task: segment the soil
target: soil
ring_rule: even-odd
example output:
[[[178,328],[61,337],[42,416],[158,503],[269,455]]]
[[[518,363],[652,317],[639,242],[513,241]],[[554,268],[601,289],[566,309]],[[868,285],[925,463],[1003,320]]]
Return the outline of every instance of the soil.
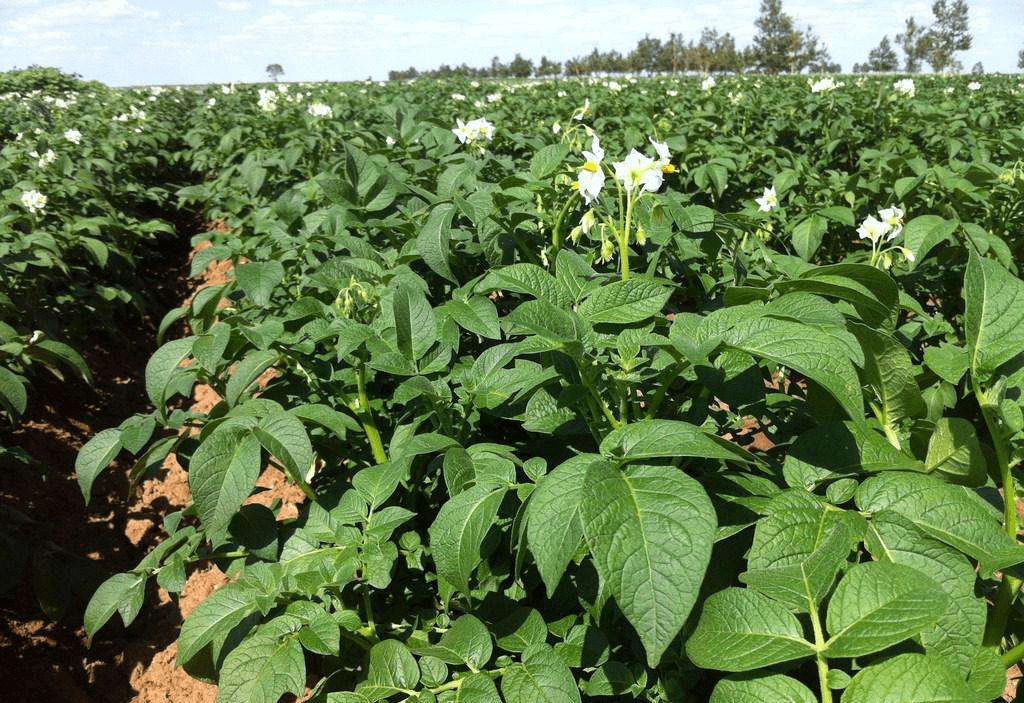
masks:
[[[35,461],[30,465],[15,464],[0,471],[0,508],[12,508],[34,521],[16,532],[31,551],[52,556],[50,563],[66,564],[67,579],[58,579],[58,585],[84,581],[64,613],[54,620],[47,617],[40,605],[30,562],[15,588],[0,597],[0,690],[6,700],[56,700],[74,703],[162,703],[166,702],[215,703],[217,687],[193,679],[175,665],[177,635],[182,619],[203,599],[227,581],[215,566],[206,564],[191,570],[184,592],[175,598],[152,583],[139,617],[126,629],[116,615],[89,645],[81,620],[90,591],[108,575],[134,567],[163,537],[162,517],[185,506],[189,498],[187,475],[171,454],[158,474],[131,492],[127,475],[131,465],[125,454],[95,481],[91,505],[85,506],[73,469],[77,451],[95,432],[118,424],[132,413],[149,411],[143,383],[145,364],[156,346],[155,327],[164,311],[186,303],[199,288],[230,280],[230,262],[213,262],[198,281],[187,279],[188,261],[195,252],[182,245],[197,228],[194,223],[183,223],[175,243],[168,243],[154,265],[140,270],[141,289],[151,291],[150,315],[121,325],[117,334],[100,331],[89,339],[83,353],[95,379],[94,386],[43,379],[34,381],[27,418],[17,430],[0,434],[0,445],[25,450]],[[282,518],[295,515],[303,494],[275,469],[266,468],[258,484],[266,490],[249,500],[268,503],[279,496],[283,501]],[[192,406],[206,411],[220,399],[210,387],[196,387]],[[265,385],[273,372],[260,379]]]

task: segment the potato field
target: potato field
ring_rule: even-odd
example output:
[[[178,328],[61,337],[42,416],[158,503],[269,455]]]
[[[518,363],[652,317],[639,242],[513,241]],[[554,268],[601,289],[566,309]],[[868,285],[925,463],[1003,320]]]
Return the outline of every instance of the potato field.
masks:
[[[148,630],[132,623],[176,598],[200,569],[223,580],[173,624],[174,664],[210,687],[217,702],[616,703],[975,703],[1014,698],[1024,647],[1024,554],[1017,508],[1024,472],[1024,84],[1019,76],[787,76],[737,75],[506,81],[449,80],[111,89],[95,84],[10,87],[0,100],[0,606],[16,598],[113,656]],[[63,544],[45,527],[72,509],[83,529],[176,473],[181,475],[182,500],[154,502],[152,528],[139,543]],[[76,458],[48,460],[24,437],[74,397],[84,397],[86,431]],[[61,479],[78,482],[75,507],[46,510],[44,497]],[[114,397],[89,390],[116,375],[133,391]],[[180,297],[162,295],[192,252]],[[3,667],[18,666],[9,640]]]

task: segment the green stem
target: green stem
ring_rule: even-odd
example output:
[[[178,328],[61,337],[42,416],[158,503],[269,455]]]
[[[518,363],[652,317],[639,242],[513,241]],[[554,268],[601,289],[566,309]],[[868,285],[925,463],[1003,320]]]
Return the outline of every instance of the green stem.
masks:
[[[817,605],[808,597],[811,620],[814,636],[817,666],[821,699],[821,703],[832,703],[832,694],[827,682],[828,666],[824,651],[826,647],[826,643]]]
[[[355,644],[365,651],[369,652],[372,647],[371,644],[361,637],[342,628],[340,628],[340,633],[343,638]]]
[[[589,378],[585,369],[578,365],[580,376],[583,383],[596,401],[600,409],[613,428],[621,427],[623,423],[615,417],[607,403],[593,384]]]
[[[365,613],[368,628],[375,638],[376,636],[376,628],[368,586],[364,586],[362,594]]]
[[[553,256],[562,247],[562,223],[571,206],[575,202],[578,197],[578,192],[574,191],[572,195],[562,207],[556,220],[552,232],[552,247],[551,252]]]
[[[313,502],[317,502],[318,498],[316,494],[304,477],[288,469],[287,467],[271,458],[268,463],[277,468],[297,485],[308,499]]]
[[[621,273],[622,280],[628,280],[630,276],[629,263],[629,252],[628,248],[632,218],[633,214],[634,199],[632,191],[628,191],[627,196],[626,213],[623,231],[617,235],[619,249]]]
[[[366,390],[366,380],[365,363],[360,357],[357,367],[357,391],[358,411],[375,460],[379,464],[387,462],[388,457],[383,445],[369,402]]]
[[[1021,661],[1024,657],[1024,641],[1022,641],[1000,656],[1005,667],[1009,668]]]
[[[1017,542],[1018,523],[1016,501],[1016,490],[1005,442],[995,417],[992,413],[979,386],[975,382],[974,392],[984,418],[996,456],[1003,493],[1005,530],[1015,545]],[[1011,611],[1014,600],[1021,586],[1020,580],[1004,572],[991,613],[987,621],[983,641],[986,646],[998,646],[1002,639]]]

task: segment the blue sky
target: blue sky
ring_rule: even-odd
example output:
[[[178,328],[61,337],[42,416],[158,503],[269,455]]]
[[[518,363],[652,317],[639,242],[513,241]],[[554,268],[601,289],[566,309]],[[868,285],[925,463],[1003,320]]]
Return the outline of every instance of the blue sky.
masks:
[[[285,81],[383,79],[391,68],[433,67],[443,62],[485,65],[495,54],[507,61],[517,50],[536,61],[543,54],[560,61],[594,48],[629,50],[643,34],[666,37],[671,30],[695,39],[704,25],[731,32],[742,46],[752,39],[759,0],[662,0],[625,2],[556,0],[508,0],[500,4],[457,0],[171,0],[1,0],[0,5],[0,69],[33,64],[54,65],[112,85],[246,81],[265,80],[264,66],[275,61],[285,68]],[[887,0],[784,0],[784,8],[801,26],[810,24],[847,71],[887,34],[893,37],[911,14],[924,21],[931,17],[929,0],[894,2]],[[1017,51],[1024,45],[1024,3],[1019,0],[969,0],[974,48],[960,57],[966,68],[981,60],[988,71],[1016,72]]]

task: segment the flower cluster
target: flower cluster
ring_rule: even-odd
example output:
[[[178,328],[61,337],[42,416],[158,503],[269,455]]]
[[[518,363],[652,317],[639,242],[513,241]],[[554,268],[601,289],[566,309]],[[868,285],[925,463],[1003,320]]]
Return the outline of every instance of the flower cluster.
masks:
[[[703,79],[701,85],[701,89],[705,91],[709,91],[716,86],[716,79],[712,76],[708,76]]]
[[[23,191],[20,200],[23,206],[33,214],[40,213],[44,210],[47,204],[47,199],[45,195],[35,190]]]
[[[258,90],[259,97],[257,103],[260,109],[266,112],[275,112],[278,105],[278,94],[271,90],[262,88]]]
[[[33,158],[37,159],[37,165],[41,168],[45,167],[56,161],[57,157],[56,153],[52,149],[48,149],[47,151],[40,155],[37,151],[33,150],[28,153]]]
[[[971,81],[967,86],[968,90],[973,91],[977,91],[982,87],[980,82],[976,81]]]
[[[457,119],[457,126],[451,130],[462,144],[473,144],[479,141],[490,141],[493,137],[494,129],[494,125],[484,118],[477,118],[465,124],[461,119]]]
[[[319,118],[325,117],[329,118],[333,118],[333,110],[331,106],[320,102],[314,102],[308,106],[307,111],[309,115]]]
[[[869,215],[857,230],[860,239],[867,239],[876,244],[883,239],[888,242],[899,236],[903,229],[904,211],[898,207],[893,206],[878,211],[878,218]]]
[[[82,134],[79,130],[75,129],[67,129],[63,134],[64,138],[69,142],[77,145],[81,143]]]
[[[812,93],[827,93],[845,85],[842,81],[837,83],[832,77],[826,77],[814,82],[808,81]]]
[[[916,94],[916,87],[913,79],[907,78],[898,80],[893,83],[893,89],[909,98],[913,98]]]

